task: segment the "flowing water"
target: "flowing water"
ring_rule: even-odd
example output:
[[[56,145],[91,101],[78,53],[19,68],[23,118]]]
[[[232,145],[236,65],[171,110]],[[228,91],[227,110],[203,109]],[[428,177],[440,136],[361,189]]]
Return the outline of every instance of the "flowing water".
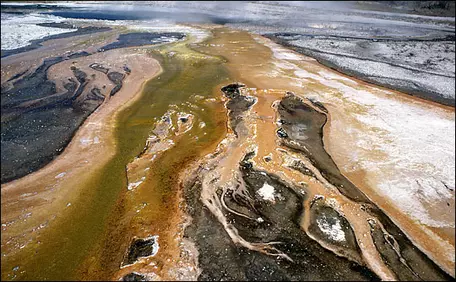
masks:
[[[117,279],[130,272],[155,273],[165,279],[175,278],[171,272],[181,259],[181,240],[187,218],[184,212],[183,192],[193,194],[201,207],[198,191],[184,186],[182,179],[191,177],[189,168],[204,156],[213,153],[216,169],[221,176],[221,183],[229,183],[237,170],[245,153],[256,145],[259,151],[253,161],[264,171],[262,175],[271,179],[280,175],[284,183],[308,182],[308,195],[328,202],[330,196],[340,202],[340,222],[353,228],[361,252],[351,255],[352,251],[329,244],[316,233],[310,221],[317,215],[306,213],[301,222],[284,222],[294,235],[284,239],[290,242],[304,240],[304,233],[309,233],[308,242],[326,258],[349,277],[355,277],[346,266],[347,261],[333,255],[341,253],[371,270],[378,276],[390,279],[402,274],[394,273],[382,259],[374,238],[369,234],[374,231],[370,221],[372,214],[364,210],[365,195],[372,197],[371,190],[364,188],[359,198],[344,193],[341,185],[336,185],[323,176],[321,167],[313,166],[302,156],[298,156],[311,169],[314,176],[305,176],[287,168],[279,161],[285,149],[276,145],[274,101],[284,99],[287,91],[293,91],[297,97],[307,98],[309,93],[325,102],[341,97],[347,87],[380,95],[383,90],[343,77],[337,81],[345,86],[339,92],[326,80],[318,81],[322,72],[329,71],[309,58],[294,58],[294,53],[280,54],[288,60],[278,60],[275,51],[265,46],[267,41],[244,32],[222,28],[213,30],[213,38],[190,48],[187,42],[168,45],[151,49],[151,55],[159,60],[164,70],[159,76],[145,84],[141,97],[118,115],[115,142],[117,151],[111,161],[87,181],[80,183],[79,200],[72,205],[76,212],[68,213],[51,223],[36,240],[16,254],[10,254],[7,261],[2,260],[2,267],[10,270],[2,272],[2,279]],[[267,260],[257,254],[278,255],[293,261],[285,252],[263,243],[254,243],[242,238],[240,233],[250,234],[250,229],[242,230],[246,225],[238,224],[239,233],[224,209],[229,210],[224,202],[218,206],[211,201],[220,196],[205,171],[200,173],[203,179],[201,200],[217,219],[197,219],[210,224],[207,228],[223,225],[222,232],[210,239],[200,239],[207,234],[201,231],[193,239],[205,249],[203,242],[218,244],[217,240],[228,236],[228,242],[237,248],[241,245],[255,253],[249,257]],[[240,81],[248,86],[246,91],[259,102],[246,115],[246,129],[236,142],[234,137],[227,134],[227,114],[220,88],[234,81]],[[124,256],[133,238],[157,237],[159,249],[157,255],[121,269]],[[446,277],[414,247],[381,212],[375,209],[380,223],[387,223],[400,238],[396,238],[407,251],[412,262],[417,259],[430,275]],[[342,178],[341,173],[325,151],[319,133],[317,153],[327,170]],[[342,98],[346,116],[360,115],[368,111],[361,105],[353,106]],[[213,261],[202,266],[208,275],[213,264],[225,262],[215,260],[216,254],[207,254],[201,261],[209,259]],[[310,213],[311,197],[304,202],[294,196],[299,210]],[[407,227],[412,240],[420,234],[418,225],[400,222]],[[223,146],[216,147],[226,137],[226,160],[220,164],[216,161],[225,155],[214,153],[223,151]],[[316,116],[324,116],[323,110],[305,100]],[[386,213],[398,218],[386,205],[373,200]],[[425,249],[446,267],[447,261]],[[379,223],[376,232],[381,236],[387,233]],[[262,161],[268,154],[274,159],[270,162]],[[258,171],[251,170],[250,175],[261,175]],[[340,120],[348,126],[351,120]],[[372,272],[365,275],[361,277],[373,277]],[[289,268],[299,273],[299,267]],[[312,179],[317,174],[318,181]],[[271,187],[263,185],[266,190]]]
[[[119,267],[119,257],[123,256],[124,250],[119,249],[130,239],[132,231],[146,224],[141,220],[146,220],[150,223],[166,222],[170,214],[176,214],[177,190],[177,175],[184,165],[195,158],[221,138],[225,130],[225,117],[223,103],[210,100],[205,103],[198,103],[198,99],[211,98],[218,93],[218,84],[227,81],[228,76],[221,59],[204,55],[189,49],[183,43],[151,50],[151,55],[159,59],[164,73],[146,84],[140,98],[131,106],[120,113],[116,133],[117,152],[112,160],[100,171],[94,172],[88,183],[80,183],[81,194],[78,202],[72,203],[75,212],[67,214],[59,220],[49,225],[46,231],[17,254],[2,260],[2,268],[12,270],[2,272],[3,279],[38,279],[63,280],[84,278],[89,279],[104,279]],[[202,128],[195,126],[165,155],[158,159],[150,170],[154,177],[144,183],[142,192],[133,198],[128,195],[125,168],[142,150],[146,139],[156,121],[172,106],[181,111],[191,112],[199,122],[204,122],[206,126]],[[129,224],[118,220],[138,203],[148,202],[147,208]],[[79,272],[75,271],[84,260],[89,264],[88,270]],[[157,228],[149,231],[159,232]],[[195,100],[193,104],[186,103]]]

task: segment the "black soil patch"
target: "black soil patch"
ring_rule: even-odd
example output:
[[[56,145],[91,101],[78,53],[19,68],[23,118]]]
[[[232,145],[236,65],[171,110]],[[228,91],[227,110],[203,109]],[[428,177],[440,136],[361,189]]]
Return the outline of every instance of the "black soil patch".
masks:
[[[199,252],[199,265],[202,270],[199,280],[205,281],[222,280],[235,280],[239,281],[252,280],[256,281],[289,280],[307,281],[312,280],[355,280],[359,281],[372,280],[379,280],[377,276],[365,267],[342,258],[325,249],[305,234],[300,228],[298,223],[302,212],[302,204],[303,196],[299,194],[272,175],[264,175],[249,168],[243,168],[243,176],[248,186],[251,195],[256,195],[256,191],[262,186],[265,181],[276,187],[281,196],[274,204],[268,202],[258,197],[254,197],[254,208],[239,198],[226,197],[228,206],[239,211],[249,210],[251,215],[263,218],[262,222],[246,219],[233,214],[228,215],[230,222],[238,229],[241,236],[251,242],[263,242],[278,241],[282,243],[274,246],[291,257],[293,262],[275,256],[271,256],[246,249],[233,243],[223,227],[208,209],[204,207],[199,198],[201,190],[201,183],[197,179],[185,188],[185,195],[187,202],[187,210],[193,219],[192,224],[186,230],[185,234],[195,242]]]
[[[77,52],[69,55],[68,57],[69,59],[73,59],[81,57],[89,56],[91,54],[85,51],[81,51],[83,52]]]
[[[122,82],[125,76],[124,74],[117,72],[109,72],[107,75],[110,81],[112,81],[115,85],[115,87],[111,90],[110,95],[110,96],[114,96],[121,88],[122,86]]]
[[[278,105],[278,112],[280,116],[281,126],[278,132],[281,136],[285,136],[288,138],[281,138],[282,144],[293,150],[298,151],[303,154],[310,160],[313,165],[317,167],[323,176],[330,182],[338,188],[341,193],[353,200],[365,202],[369,202],[365,195],[360,192],[356,187],[341,174],[337,166],[326,151],[322,140],[323,136],[323,127],[327,120],[326,115],[319,112],[309,105],[303,102],[293,94],[289,93]],[[319,104],[318,107],[324,109],[323,105]]]
[[[62,152],[65,147],[70,141],[74,133],[85,119],[89,115],[103,102],[104,98],[99,90],[84,91],[89,80],[84,72],[74,67],[72,69],[74,76],[64,83],[66,91],[58,94],[54,82],[47,79],[47,72],[49,67],[64,60],[61,56],[48,59],[32,73],[24,76],[14,82],[10,89],[1,93],[1,184],[19,178],[44,166]],[[82,97],[85,92],[90,93]]]
[[[305,155],[329,182],[339,189],[341,193],[359,203],[365,203],[362,207],[368,212],[372,214],[380,220],[385,228],[395,239],[399,247],[402,251],[402,256],[420,277],[426,277],[425,280],[447,280],[451,277],[443,271],[432,261],[427,256],[417,249],[409,239],[404,234],[388,217],[360,192],[358,188],[342,175],[330,156],[325,151],[322,140],[323,136],[322,128],[326,122],[326,115],[319,112],[303,102],[302,100],[291,93],[290,93],[278,104],[278,110],[282,123],[282,127],[288,135],[288,138],[282,138],[282,143],[289,148]],[[407,274],[396,266],[393,270],[399,276],[407,277]],[[296,169],[307,174],[304,167],[296,165]],[[376,246],[379,248],[380,241],[377,235]],[[393,263],[390,255],[389,257],[389,264]],[[322,109],[325,108],[321,103],[318,107]],[[389,256],[385,252],[381,254],[387,257]]]

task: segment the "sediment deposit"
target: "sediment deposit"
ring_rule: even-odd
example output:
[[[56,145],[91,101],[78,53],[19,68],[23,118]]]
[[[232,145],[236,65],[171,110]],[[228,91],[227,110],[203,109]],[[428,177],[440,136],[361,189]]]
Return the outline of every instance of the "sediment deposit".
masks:
[[[114,28],[103,30],[98,36],[80,35],[41,42],[39,48],[2,58],[2,183],[2,279],[85,280],[454,280],[454,172],[454,107],[449,107],[370,84],[327,68],[311,58],[287,49],[260,35],[211,24],[187,26],[166,26],[157,34],[146,33],[155,27]],[[185,36],[175,30],[187,30]]]

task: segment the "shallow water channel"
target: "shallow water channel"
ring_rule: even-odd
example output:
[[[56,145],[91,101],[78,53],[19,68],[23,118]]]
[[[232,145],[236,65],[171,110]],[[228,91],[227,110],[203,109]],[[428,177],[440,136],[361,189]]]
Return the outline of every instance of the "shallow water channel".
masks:
[[[2,279],[30,280],[106,279],[119,269],[119,262],[125,251],[122,247],[126,246],[135,230],[144,225],[146,221],[157,226],[171,214],[176,214],[177,202],[177,176],[184,166],[217,143],[225,132],[225,115],[222,101],[205,101],[220,93],[217,86],[228,79],[227,73],[222,65],[222,59],[201,54],[186,47],[186,43],[178,43],[151,49],[151,55],[160,60],[163,70],[162,74],[146,83],[140,98],[119,114],[116,134],[117,152],[110,162],[98,172],[94,172],[93,176],[88,183],[81,183],[81,193],[78,202],[72,204],[75,211],[51,223],[35,242],[28,244],[25,249],[2,260]],[[144,149],[144,143],[157,120],[168,110],[172,104],[177,111],[184,111],[195,116],[195,123],[204,122],[205,128],[195,126],[166,153],[155,161],[149,170],[151,174],[134,196],[128,193],[126,179],[126,166]],[[135,219],[127,213],[138,203],[149,203]],[[158,227],[151,231],[161,232]]]

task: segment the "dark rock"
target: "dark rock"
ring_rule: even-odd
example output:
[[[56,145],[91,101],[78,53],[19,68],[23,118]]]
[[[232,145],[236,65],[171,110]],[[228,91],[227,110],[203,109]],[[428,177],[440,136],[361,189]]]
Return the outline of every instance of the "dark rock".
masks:
[[[10,78],[9,80],[8,78],[8,81],[12,81],[20,77],[25,74],[28,70],[27,69],[22,72],[18,73]],[[3,88],[2,91],[3,93]]]
[[[337,246],[340,248],[340,252],[346,254],[344,255],[359,263],[362,264],[361,252],[356,241],[356,237],[350,224],[345,218],[332,208],[326,205],[323,201],[316,200],[312,202],[310,213],[310,220],[309,231],[323,241],[328,242]],[[343,233],[343,238],[338,238],[333,236],[329,236],[321,230],[321,228],[318,223],[326,225],[331,229],[334,229],[333,226],[338,226],[335,228],[340,228]]]
[[[97,63],[92,63],[89,67],[95,70],[102,72],[106,74],[109,72],[109,69],[104,67],[101,65]]]
[[[116,84],[121,84],[124,77],[124,74],[117,72],[111,72],[107,75],[109,79],[109,80]]]
[[[112,90],[111,89],[110,96],[113,96],[121,89],[122,85],[120,84],[116,85]]]
[[[87,74],[79,69],[73,66],[70,67],[70,68],[73,72],[73,73],[77,79],[81,84],[86,82]]]
[[[89,98],[95,100],[104,100],[105,98],[103,94],[101,94],[101,92],[99,88],[94,87],[93,89],[92,87],[91,94],[88,95]]]
[[[230,98],[234,98],[235,96],[240,95],[240,88],[245,87],[245,85],[241,83],[232,83],[234,84],[230,84],[221,88],[222,92],[224,93],[226,97]]]
[[[242,95],[240,89],[246,86],[240,83],[234,83],[226,86],[221,89],[224,94],[230,100],[226,104],[227,109],[229,110],[230,126],[234,132],[237,137],[241,131],[246,131],[242,128],[238,128],[238,124],[243,120],[242,113],[248,110],[256,101],[254,97],[246,96]]]
[[[326,113],[328,113],[328,111],[324,105],[320,102],[313,99],[309,99],[310,102],[315,106],[321,110]]]
[[[284,130],[283,128],[279,128],[276,133],[277,133],[277,135],[281,138],[287,138],[288,136],[288,135]]]
[[[122,277],[122,281],[148,281],[144,275],[134,272],[132,272]]]
[[[305,175],[313,177],[316,177],[314,173],[304,165],[304,163],[300,161],[296,161],[292,163],[290,167],[291,167],[296,170],[300,172]]]
[[[141,238],[137,238],[133,239],[122,265],[129,265],[135,263],[139,258],[153,256],[157,253],[159,248],[158,243],[158,236],[152,236],[143,239]]]
[[[69,55],[68,58],[71,59],[87,56],[88,56],[91,54],[85,51],[83,51],[81,52],[74,53]]]

